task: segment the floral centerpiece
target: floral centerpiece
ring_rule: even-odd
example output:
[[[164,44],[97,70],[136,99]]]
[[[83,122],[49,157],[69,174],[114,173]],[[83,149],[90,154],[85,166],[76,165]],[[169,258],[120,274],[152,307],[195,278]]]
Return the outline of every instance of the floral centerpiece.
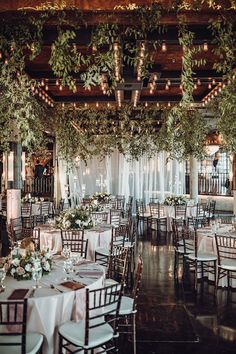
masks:
[[[103,202],[107,202],[107,204],[110,200],[110,198],[111,194],[104,192],[97,192],[93,194],[92,198],[100,203]]]
[[[165,198],[164,203],[166,205],[172,206],[179,205],[185,205],[186,203],[186,199],[182,196],[169,196]]]
[[[81,206],[73,209],[69,209],[62,212],[56,219],[56,226],[62,229],[88,229],[93,227],[93,222],[90,213],[90,208],[85,206]]]
[[[13,249],[10,255],[5,260],[5,268],[8,274],[12,276],[18,280],[27,280],[32,279],[32,273],[34,269],[42,269],[42,275],[50,272],[52,268],[52,262],[51,255],[47,252],[44,251],[40,252],[31,251],[24,249],[18,248]]]

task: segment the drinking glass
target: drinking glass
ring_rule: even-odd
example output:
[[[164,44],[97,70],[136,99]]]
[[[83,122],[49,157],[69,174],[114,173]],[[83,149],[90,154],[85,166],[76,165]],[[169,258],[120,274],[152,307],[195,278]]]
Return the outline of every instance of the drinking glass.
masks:
[[[41,288],[41,285],[39,285],[39,280],[41,279],[42,275],[42,268],[40,267],[35,267],[37,268],[33,268],[32,271],[32,278],[35,282],[35,285],[33,287],[34,289]]]
[[[65,281],[70,280],[69,274],[73,271],[73,263],[71,259],[66,259],[68,260],[64,261],[63,266],[63,270],[66,274],[66,277],[64,279]]]
[[[1,267],[0,270],[0,292],[3,291],[4,291],[5,287],[5,285],[3,283],[6,276],[6,269],[3,267]]]
[[[64,246],[62,250],[62,254],[61,252],[62,256],[63,256],[68,259],[70,257],[70,253],[71,253],[70,247]]]

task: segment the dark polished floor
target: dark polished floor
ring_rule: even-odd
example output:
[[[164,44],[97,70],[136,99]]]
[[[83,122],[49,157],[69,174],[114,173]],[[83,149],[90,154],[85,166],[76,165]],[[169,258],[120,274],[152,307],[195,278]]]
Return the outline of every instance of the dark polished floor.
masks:
[[[198,295],[194,294],[191,274],[183,283],[181,275],[177,284],[174,280],[173,274],[174,258],[174,251],[172,245],[172,235],[164,233],[158,234],[154,231],[145,232],[139,237],[138,244],[138,252],[142,255],[144,264],[141,290],[138,302],[137,327],[137,354],[150,353],[156,353],[160,354],[165,353],[171,354],[180,353],[198,353],[202,354],[209,353],[221,354],[232,353],[236,353],[236,306],[232,301],[226,302],[226,291],[218,290],[217,297],[217,303],[212,295],[214,290],[213,285],[206,282],[199,284]],[[124,353],[131,353],[131,349],[128,345],[124,350]],[[231,294],[236,298],[236,293]]]

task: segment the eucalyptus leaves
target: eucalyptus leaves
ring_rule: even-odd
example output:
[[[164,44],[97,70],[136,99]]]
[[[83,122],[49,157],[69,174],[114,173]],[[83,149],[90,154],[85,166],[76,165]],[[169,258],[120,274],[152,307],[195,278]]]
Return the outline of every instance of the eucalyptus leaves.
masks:
[[[95,155],[101,158],[111,154],[115,150],[117,150],[128,158],[133,159],[137,159],[144,155],[151,157],[155,153],[164,150],[168,152],[171,158],[184,159],[191,155],[202,158],[205,152],[205,139],[207,131],[203,117],[198,113],[193,110],[185,109],[184,111],[176,106],[173,110],[144,109],[146,108],[134,109],[130,106],[126,106],[119,110],[111,110],[107,109],[99,110],[94,110],[86,109],[80,110],[66,109],[57,111],[54,117],[52,117],[52,129],[55,131],[57,140],[59,144],[59,153],[71,164],[77,156],[86,161]]]

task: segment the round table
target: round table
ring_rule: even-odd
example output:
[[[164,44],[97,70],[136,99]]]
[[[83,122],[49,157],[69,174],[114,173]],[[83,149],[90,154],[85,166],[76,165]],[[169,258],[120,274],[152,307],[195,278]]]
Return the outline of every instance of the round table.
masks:
[[[95,259],[95,249],[99,247],[108,248],[110,244],[111,240],[112,232],[112,228],[110,224],[106,226],[102,225],[91,229],[85,230],[84,235],[84,240],[88,239],[88,244],[87,257],[90,261]],[[49,248],[53,254],[61,253],[62,249],[61,230],[57,229],[52,226],[45,224],[47,225],[40,225],[40,246],[42,250],[45,246]]]
[[[234,237],[236,237],[236,232],[232,230],[232,226],[230,225],[221,225],[221,226],[218,230],[214,230],[210,227],[199,228],[197,231],[198,239],[198,251],[201,252],[217,255],[217,250],[215,238],[215,231],[217,231],[217,234],[229,236]],[[222,277],[224,278],[220,279],[219,286],[223,286],[221,287],[227,286],[226,277]],[[236,288],[236,280],[232,280],[232,286]],[[208,278],[213,281],[213,276],[209,272]]]
[[[11,277],[7,276],[4,283],[6,286],[5,292],[0,293],[0,299],[5,300],[10,296],[15,289],[29,289],[28,309],[27,320],[27,331],[35,331],[44,334],[43,354],[58,354],[58,341],[57,328],[63,323],[72,319],[77,321],[82,320],[85,316],[85,288],[94,289],[100,288],[104,285],[105,273],[103,267],[95,263],[83,261],[75,267],[75,271],[71,276],[76,281],[86,286],[76,291],[60,285],[64,280],[65,275],[63,271],[63,264],[64,258],[60,256],[54,256],[53,269],[48,275],[44,275],[40,281],[41,287],[32,292],[34,281],[30,280],[18,281]]]

